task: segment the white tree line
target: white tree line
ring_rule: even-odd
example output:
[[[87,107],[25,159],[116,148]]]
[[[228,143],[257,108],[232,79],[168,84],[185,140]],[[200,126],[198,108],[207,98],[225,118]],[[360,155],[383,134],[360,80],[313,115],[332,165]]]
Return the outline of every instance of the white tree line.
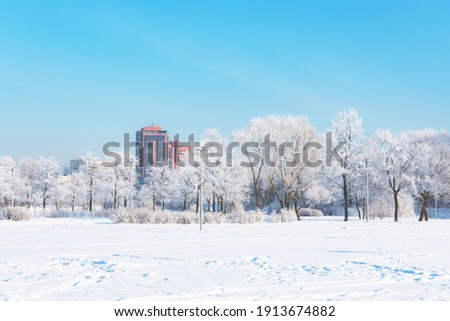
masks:
[[[371,215],[379,217],[392,216],[396,221],[403,215],[414,215],[414,208],[418,208],[419,220],[429,220],[428,208],[430,200],[438,200],[442,204],[447,204],[450,188],[450,137],[447,133],[428,129],[393,134],[390,130],[378,130],[371,139],[365,136],[362,120],[355,110],[350,109],[336,116],[327,134],[320,134],[304,116],[271,116],[253,119],[248,126],[233,133],[233,139],[242,145],[249,142],[263,142],[268,133],[274,142],[290,142],[290,148],[283,148],[280,143],[268,150],[261,144],[255,144],[248,148],[248,154],[236,155],[231,167],[225,161],[214,167],[204,167],[203,183],[201,179],[200,166],[188,165],[173,170],[167,167],[152,167],[143,184],[139,184],[133,167],[122,164],[112,167],[103,167],[101,159],[87,152],[83,157],[84,163],[80,170],[65,176],[60,175],[60,166],[54,158],[24,158],[17,162],[9,156],[0,157],[0,207],[19,206],[43,210],[94,211],[100,209],[116,210],[122,208],[140,207],[155,210],[199,211],[200,205],[208,212],[228,213],[247,210],[292,211],[301,220],[301,210],[305,208],[319,209],[325,212],[342,208],[345,221],[349,218],[350,209],[354,207],[360,218],[368,216],[367,204],[371,204]],[[317,142],[324,147],[329,141],[326,135],[341,147],[335,149],[332,162],[327,148],[311,148],[306,160],[292,164],[295,153],[304,154],[304,146],[311,142]],[[212,141],[225,146],[229,142],[216,130],[208,130],[203,137],[202,145]],[[268,155],[275,166],[270,166],[264,162],[256,163],[249,167],[240,166],[240,161],[250,160],[256,154],[262,159]],[[313,162],[320,158],[328,160],[319,165],[311,166]],[[204,204],[200,204],[200,189],[203,185]],[[366,198],[366,186],[370,189],[370,203]]]

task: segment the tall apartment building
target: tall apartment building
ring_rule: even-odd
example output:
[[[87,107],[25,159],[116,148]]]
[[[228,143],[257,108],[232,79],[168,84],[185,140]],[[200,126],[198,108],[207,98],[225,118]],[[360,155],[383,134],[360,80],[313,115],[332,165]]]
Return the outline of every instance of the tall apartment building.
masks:
[[[147,126],[136,132],[137,152],[137,156],[139,160],[138,172],[142,182],[148,172],[149,168],[153,166],[167,166],[174,169],[178,166],[178,164],[186,159],[189,152],[189,147],[181,144],[177,141],[170,142],[167,131],[158,126]]]

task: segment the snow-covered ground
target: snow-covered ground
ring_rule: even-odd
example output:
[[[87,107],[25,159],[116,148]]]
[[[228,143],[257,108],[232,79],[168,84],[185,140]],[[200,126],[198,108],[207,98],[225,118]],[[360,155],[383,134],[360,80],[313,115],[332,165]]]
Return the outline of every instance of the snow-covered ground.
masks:
[[[82,219],[39,219],[29,222],[14,222],[0,221],[0,300],[113,300],[132,299],[189,300],[193,299],[210,300],[273,300],[450,300],[450,220],[419,223],[414,220],[404,220],[396,224],[390,220],[365,222],[356,220],[346,223],[334,218],[310,218],[298,223],[286,224],[225,225],[206,225],[201,233],[195,225],[115,225],[106,220],[91,221]]]

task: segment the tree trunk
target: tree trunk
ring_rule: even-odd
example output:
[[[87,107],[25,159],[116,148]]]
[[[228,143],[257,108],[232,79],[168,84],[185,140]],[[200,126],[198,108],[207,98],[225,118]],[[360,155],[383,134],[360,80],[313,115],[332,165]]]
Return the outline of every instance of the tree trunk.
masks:
[[[399,207],[398,192],[394,192],[394,202],[395,206],[394,221],[397,222],[398,222],[399,218]]]
[[[358,201],[356,201],[356,207],[358,214],[359,219],[362,219],[361,212],[361,210],[359,206]]]
[[[93,201],[92,194],[89,200],[89,211],[92,212],[93,205]]]
[[[283,196],[284,208],[288,210],[289,208],[289,192],[287,188],[285,186],[283,189]]]
[[[274,194],[278,200],[280,204],[280,208],[283,209],[284,209],[284,195],[282,195],[280,196],[277,190],[277,189],[274,184],[271,183],[272,189],[274,193]],[[283,193],[284,193],[283,187],[282,189]]]
[[[90,184],[90,194],[89,207],[89,211],[92,212],[93,207],[94,203],[93,205],[94,189],[94,184],[93,179],[91,179]]]
[[[421,213],[419,219],[419,221],[428,221],[429,219],[427,208],[428,206],[429,193],[427,192],[421,194],[422,200],[422,206]]]
[[[261,205],[260,209],[263,210],[267,202],[268,197],[270,192],[270,188],[268,187],[265,192],[262,204]]]
[[[344,212],[345,214],[344,221],[348,221],[349,219],[349,193],[348,188],[347,175],[345,174],[342,175],[343,179],[343,185],[344,203]]]
[[[43,208],[45,212],[46,207],[46,203],[47,195],[48,188],[47,184],[45,184],[43,192]],[[11,205],[13,201],[11,198]]]
[[[263,164],[261,164],[258,170],[258,172],[256,175],[255,170],[255,169],[252,165],[251,172],[252,170],[253,187],[255,195],[255,208],[258,209],[263,209],[264,205],[263,203],[261,206],[260,202],[260,198],[259,181],[260,176],[262,168],[263,168]]]
[[[117,188],[114,189],[113,198],[113,208],[116,209],[117,209],[118,205],[118,199],[117,201],[118,196],[117,198],[118,193]]]
[[[259,190],[258,186],[258,182],[254,180],[253,185],[254,185],[255,201],[255,206],[257,209],[260,208]]]
[[[199,192],[197,192],[196,201],[196,214],[200,213],[199,212]]]
[[[361,208],[360,206],[361,202],[360,197],[359,199],[356,195],[355,197],[355,206],[358,214],[358,218],[360,219],[364,219],[365,218],[364,209],[365,206],[363,206],[362,213],[363,211],[363,215],[361,215]]]
[[[298,205],[298,201],[296,198],[294,201],[294,207],[297,218],[297,221],[301,221],[300,209]]]

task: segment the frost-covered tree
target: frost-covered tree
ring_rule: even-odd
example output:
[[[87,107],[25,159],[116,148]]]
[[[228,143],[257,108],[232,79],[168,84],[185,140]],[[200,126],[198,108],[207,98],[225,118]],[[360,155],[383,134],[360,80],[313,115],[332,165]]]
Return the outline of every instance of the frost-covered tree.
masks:
[[[243,148],[244,153],[243,158],[249,166],[248,170],[252,184],[252,191],[255,207],[263,209],[272,198],[279,202],[279,207],[289,209],[294,208],[298,212],[307,197],[314,196],[309,191],[309,186],[317,183],[317,168],[313,166],[303,158],[304,147],[309,143],[317,140],[317,133],[306,117],[298,116],[279,116],[274,115],[264,118],[253,119],[248,127],[235,132],[235,137]],[[312,149],[308,149],[310,158],[315,156]]]
[[[202,163],[204,175],[203,188],[204,197],[208,205],[208,210],[212,209],[214,211],[220,211],[224,213],[233,211],[247,201],[249,193],[249,181],[245,173],[245,169],[242,167],[237,159],[238,155],[233,155],[227,154],[228,141],[220,133],[217,129],[208,129],[203,137],[201,145],[204,149],[202,153]],[[196,176],[199,175],[200,167],[199,163],[196,170]]]
[[[155,210],[154,198],[152,189],[150,171],[148,168],[148,173],[145,174],[145,179],[140,182],[142,183],[137,185],[136,197],[137,205],[141,207],[153,207],[153,210]]]
[[[25,186],[25,190],[26,192],[24,196],[24,201],[29,209],[31,207],[36,208],[38,199],[39,189],[39,183],[38,176],[39,170],[39,165],[37,160],[30,158],[22,158],[19,162],[18,167],[21,176],[24,182]]]
[[[209,195],[208,201],[211,197],[211,196],[217,200],[220,210],[224,213],[228,211],[232,212],[235,208],[240,208],[243,203],[248,199],[249,182],[245,179],[245,175],[242,168],[238,166],[227,167],[223,165],[212,171],[208,171],[209,177],[213,178],[214,182],[211,187],[211,192],[205,194]]]
[[[197,168],[190,165],[191,164],[186,163],[184,167],[177,167],[172,173],[172,184],[171,189],[170,187],[173,202],[183,209],[183,211],[187,211],[194,202],[198,201],[199,180],[199,176]]]
[[[272,183],[273,192],[281,207],[288,210],[294,208],[297,215],[297,219],[300,220],[300,211],[302,207],[318,199],[318,195],[314,192],[320,190],[318,176],[318,165],[313,164],[319,157],[319,152],[316,148],[308,148],[309,144],[317,142],[318,136],[314,128],[305,117],[282,116],[272,120],[274,137],[278,145],[274,150],[274,157],[277,161],[274,171],[275,174]]]
[[[293,206],[297,216],[297,220],[301,220],[301,209],[308,206],[310,207],[319,204],[329,204],[334,199],[330,190],[326,185],[326,182],[320,174],[320,168],[309,168],[301,174],[297,176],[297,179],[294,183],[292,190]]]
[[[373,163],[378,169],[375,173],[379,184],[387,189],[393,197],[394,203],[394,220],[398,222],[399,216],[399,197],[400,193],[409,187],[411,188],[414,182],[413,175],[413,162],[417,154],[416,148],[417,144],[412,139],[411,133],[402,133],[395,136],[388,130],[378,130],[376,133],[376,147],[373,151],[374,153],[372,157]]]
[[[154,203],[159,203],[163,212],[165,209],[166,203],[170,200],[170,188],[172,181],[171,169],[167,167],[152,167],[150,172],[150,176],[152,191],[154,198]]]
[[[415,143],[416,156],[413,161],[413,168],[414,188],[416,195],[421,199],[421,209],[419,221],[428,221],[429,217],[427,208],[430,197],[436,197],[438,191],[445,191],[447,186],[444,174],[450,170],[450,150],[449,137],[444,133],[436,131],[432,129],[426,129],[411,133],[412,139]]]
[[[332,122],[332,127],[330,131],[332,139],[338,143],[340,147],[335,149],[337,155],[333,155],[338,159],[332,162],[330,166],[324,169],[327,177],[331,186],[340,190],[343,198],[344,212],[344,220],[348,222],[349,212],[349,208],[351,192],[353,184],[360,178],[361,168],[364,163],[364,156],[363,152],[364,136],[363,120],[353,108],[343,112],[339,112]]]
[[[60,168],[58,162],[53,158],[48,158],[38,157],[37,162],[36,185],[37,190],[39,191],[39,195],[42,203],[42,207],[45,212],[45,210],[49,199],[54,191],[59,176],[59,172]]]
[[[68,177],[67,184],[67,188],[69,192],[68,199],[69,197],[69,205],[73,213],[75,210],[76,206],[82,206],[87,202],[88,198],[88,187],[86,183],[87,181],[86,172],[73,172]]]
[[[13,207],[17,202],[23,201],[23,195],[26,191],[26,186],[22,176],[18,169],[17,164],[11,156],[0,157],[0,194],[2,202],[9,205]]]
[[[132,165],[128,163],[125,167],[121,162],[120,164],[115,164],[115,166],[105,168],[108,177],[107,179],[108,185],[106,188],[109,190],[112,197],[113,206],[114,210],[118,208],[122,199],[124,205],[131,205],[130,184],[131,179],[131,193],[134,194],[135,184],[135,172]]]
[[[71,196],[70,181],[70,177],[68,176],[59,176],[56,181],[53,187],[52,192],[51,199],[54,203],[55,209],[59,211],[60,210],[69,207],[71,204],[70,200]]]
[[[80,170],[84,172],[86,181],[85,181],[88,191],[88,209],[92,214],[95,206],[96,197],[101,195],[98,190],[100,186],[101,188],[100,182],[100,178],[101,174],[100,170],[102,163],[99,158],[95,156],[90,152],[85,152],[87,153],[80,158],[84,161],[84,166],[82,166]]]
[[[267,203],[274,175],[273,168],[265,168],[264,160],[265,156],[264,151],[264,143],[267,136],[273,132],[272,121],[278,117],[276,116],[271,116],[264,118],[258,118],[252,119],[248,127],[239,130],[234,132],[234,137],[243,148],[244,153],[243,157],[247,164],[252,183],[252,191],[254,199],[254,206],[258,209],[263,209]]]
[[[114,180],[115,180],[114,173],[111,168],[103,166],[101,161],[96,169],[95,197],[94,200],[95,200],[94,205],[98,206],[101,205],[105,209],[112,207],[113,202]]]
[[[356,176],[359,178],[354,181],[350,190],[349,198],[351,203],[355,208],[358,215],[359,219],[363,219],[366,218],[366,188],[367,180],[366,173],[366,169],[361,166],[358,168],[359,172]],[[373,188],[371,188],[372,194],[373,192]],[[371,185],[371,181],[369,184]]]

